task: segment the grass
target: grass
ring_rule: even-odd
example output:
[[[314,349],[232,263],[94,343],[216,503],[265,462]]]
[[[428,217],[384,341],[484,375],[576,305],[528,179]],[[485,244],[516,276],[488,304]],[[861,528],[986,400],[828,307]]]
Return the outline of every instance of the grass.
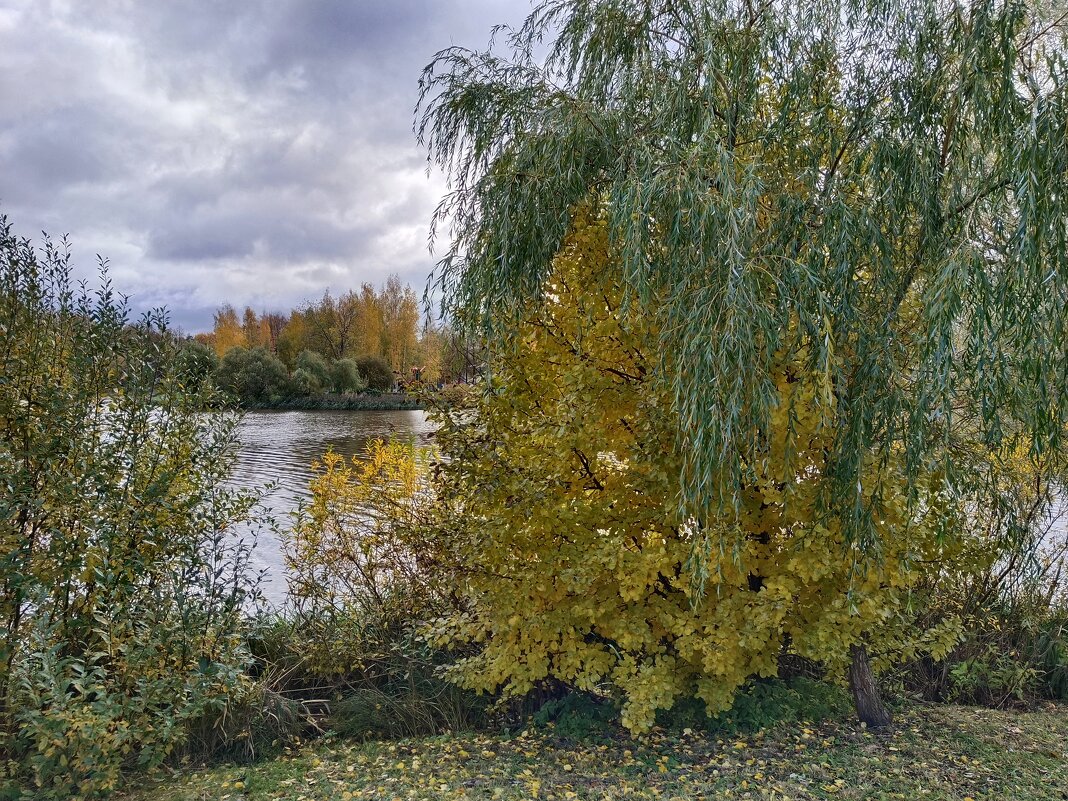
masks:
[[[788,725],[750,735],[729,738],[658,730],[637,741],[619,735],[602,742],[572,743],[549,730],[530,730],[514,737],[467,734],[383,743],[319,742],[254,765],[183,771],[152,782],[123,797],[127,801],[181,801],[283,799],[290,801],[349,801],[353,799],[535,799],[551,801],[573,799],[891,799],[1050,801],[1068,799],[1068,706],[1051,705],[1037,712],[1011,712],[955,706],[913,707],[899,713],[893,732],[878,735],[848,721]]]

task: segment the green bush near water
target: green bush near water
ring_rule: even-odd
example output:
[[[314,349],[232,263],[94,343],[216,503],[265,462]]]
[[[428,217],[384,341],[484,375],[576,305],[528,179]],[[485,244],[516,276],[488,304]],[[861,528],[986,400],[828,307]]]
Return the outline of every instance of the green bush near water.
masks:
[[[372,355],[360,356],[356,361],[357,367],[366,384],[368,389],[380,392],[388,392],[394,384],[394,377],[388,363],[380,357]]]
[[[338,394],[349,394],[361,392],[367,387],[367,382],[360,372],[355,360],[346,358],[335,361],[330,367],[330,378],[333,391]]]
[[[293,394],[293,384],[285,367],[280,360],[264,348],[247,349],[236,347],[228,351],[220,362],[215,374],[218,388],[245,406],[274,402]]]
[[[332,382],[331,370],[325,359],[317,352],[309,350],[304,350],[298,356],[295,363],[295,374],[300,373],[307,377],[310,391],[306,394],[317,394],[331,388]]]
[[[0,780],[8,792],[41,799],[95,798],[114,790],[127,772],[152,768],[183,748],[196,721],[220,719],[251,688],[244,616],[258,594],[248,544],[233,539],[229,528],[256,515],[256,495],[226,485],[236,442],[234,416],[210,411],[219,405],[213,389],[191,378],[190,366],[204,361],[170,335],[165,314],[155,311],[135,320],[100,268],[100,291],[91,292],[72,281],[67,247],[46,239],[41,250],[15,237],[6,219],[0,218],[0,471],[0,711]]]

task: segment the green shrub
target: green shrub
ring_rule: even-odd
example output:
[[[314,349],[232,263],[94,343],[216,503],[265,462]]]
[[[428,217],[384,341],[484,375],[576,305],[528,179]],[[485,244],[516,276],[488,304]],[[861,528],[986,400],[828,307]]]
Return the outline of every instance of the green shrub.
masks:
[[[673,729],[689,728],[698,731],[728,734],[749,733],[789,723],[812,722],[841,718],[851,712],[851,701],[843,689],[827,683],[803,677],[798,677],[787,681],[776,679],[761,680],[750,683],[736,697],[732,708],[715,716],[708,716],[703,702],[691,697],[679,701],[671,710],[658,714],[658,723]]]
[[[0,706],[0,761],[15,766],[16,781],[32,785],[34,798],[86,798],[109,793],[126,770],[157,765],[186,741],[188,722],[220,707],[246,684],[249,655],[243,636],[243,610],[257,598],[248,545],[233,538],[231,526],[254,515],[255,495],[230,489],[226,483],[236,444],[235,417],[211,411],[220,404],[210,386],[193,390],[164,313],[152,313],[135,322],[102,273],[99,293],[73,284],[66,249],[45,241],[43,252],[14,237],[5,219],[0,224],[0,476]]]
[[[967,703],[978,703],[1000,707],[1012,702],[1023,702],[1033,692],[1040,674],[1036,667],[1024,661],[1020,661],[1015,654],[999,652],[995,647],[989,647],[980,654],[954,662],[949,670],[949,689],[948,696],[951,700]]]
[[[187,735],[182,746],[181,757],[201,762],[247,762],[277,753],[286,745],[293,742],[312,728],[307,711],[298,699],[288,697],[273,687],[270,678],[250,683],[239,692],[234,692],[221,704],[207,710],[187,723]]]
[[[925,688],[927,695],[952,701],[998,707],[1030,704],[1039,699],[1068,699],[1068,611],[1054,605],[1044,596],[1003,598],[972,619],[963,640],[944,662],[927,672],[927,682],[936,686]]]
[[[219,360],[213,348],[193,339],[189,339],[183,342],[177,354],[177,373],[182,385],[191,391],[198,392],[212,381],[219,364]]]
[[[291,383],[293,395],[297,397],[302,397],[317,396],[323,393],[323,386],[319,380],[314,374],[302,369],[296,369],[291,378]]]
[[[363,378],[355,361],[351,359],[339,359],[330,366],[331,381],[334,392],[341,394],[348,394],[361,392],[367,387],[367,383]]]
[[[311,377],[318,388],[317,392],[323,391],[332,386],[332,377],[330,369],[324,358],[317,352],[305,349],[298,356],[295,363],[295,369],[304,373]]]
[[[460,689],[435,675],[432,659],[427,659],[427,654],[417,652],[398,652],[396,666],[377,683],[359,683],[346,689],[342,698],[335,706],[329,724],[331,730],[342,736],[364,739],[395,739],[405,737],[428,736],[474,728],[484,721],[488,704],[485,698]]]
[[[1044,693],[1053,699],[1068,700],[1068,610],[1059,610],[1050,615],[1040,626],[1035,640],[1039,656],[1038,667]]]
[[[284,364],[264,348],[247,349],[236,346],[225,353],[216,372],[216,382],[219,388],[246,406],[270,403],[291,394],[291,383]]]
[[[367,355],[359,357],[356,361],[359,372],[366,384],[367,388],[373,391],[386,392],[392,388],[394,381],[393,373],[386,361],[378,356]]]
[[[551,726],[555,735],[569,741],[585,741],[602,739],[618,730],[620,725],[620,714],[618,709],[606,699],[598,698],[588,693],[575,691],[556,699],[552,699],[543,704],[532,717],[532,722],[535,726],[544,728]]]
[[[429,450],[401,441],[369,443],[364,460],[349,461],[332,452],[325,454],[311,485],[312,501],[298,514],[283,541],[291,598],[290,625],[282,648],[301,654],[300,669],[341,696],[333,708],[329,726],[338,733],[359,738],[425,735],[472,727],[484,719],[486,701],[443,680],[439,670],[452,657],[423,638],[424,628],[449,601],[449,576],[440,569],[442,537],[437,536],[428,480]],[[267,651],[278,648],[279,639],[271,636],[261,646]]]

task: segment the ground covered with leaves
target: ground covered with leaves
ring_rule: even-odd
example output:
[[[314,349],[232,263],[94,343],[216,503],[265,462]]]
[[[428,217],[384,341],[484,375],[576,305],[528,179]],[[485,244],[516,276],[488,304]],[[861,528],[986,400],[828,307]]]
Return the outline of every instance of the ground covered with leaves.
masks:
[[[750,799],[1014,799],[1021,801],[1068,798],[1068,707],[1051,705],[1035,712],[1004,712],[953,706],[916,708],[900,713],[892,733],[876,734],[849,722],[791,725],[739,737],[717,737],[685,730],[671,733],[658,729],[637,741],[622,735],[577,742],[562,739],[553,730],[529,731],[510,737],[469,734],[393,742],[350,743],[326,740],[253,765],[184,771],[148,784],[125,798],[129,801],[199,801],[209,799],[284,799],[294,801],[369,799]]]

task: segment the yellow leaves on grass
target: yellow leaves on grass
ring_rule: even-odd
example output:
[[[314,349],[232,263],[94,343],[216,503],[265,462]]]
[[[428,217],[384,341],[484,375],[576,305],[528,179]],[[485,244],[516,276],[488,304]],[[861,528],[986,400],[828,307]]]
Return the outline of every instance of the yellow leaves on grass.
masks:
[[[901,726],[877,736],[850,722],[826,722],[809,728],[787,723],[747,737],[741,749],[701,732],[679,737],[658,728],[635,741],[565,742],[553,731],[504,736],[467,733],[389,743],[326,741],[273,760],[168,775],[167,783],[132,795],[131,801],[188,798],[273,799],[277,801],[332,801],[354,799],[444,799],[529,801],[534,782],[540,799],[744,799],[875,798],[944,801],[981,798],[1047,799],[1051,789],[1068,785],[1068,762],[1063,758],[1068,719],[1063,710],[1023,713],[940,706],[903,711]],[[244,780],[244,793],[234,789],[234,782]]]

